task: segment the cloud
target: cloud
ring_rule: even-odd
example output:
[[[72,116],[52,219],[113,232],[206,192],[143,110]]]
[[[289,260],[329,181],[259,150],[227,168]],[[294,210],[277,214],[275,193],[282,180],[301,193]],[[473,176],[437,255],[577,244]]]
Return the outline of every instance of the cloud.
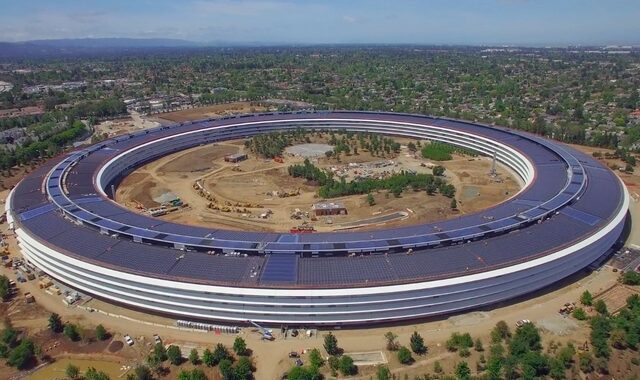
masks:
[[[348,23],[354,23],[358,20],[355,17],[347,15],[343,15],[345,16],[342,16],[343,21],[344,21]]]
[[[283,11],[295,5],[293,3],[281,1],[272,1],[268,0],[264,1],[252,0],[212,0],[208,1],[204,0],[193,2],[193,7],[194,11],[215,14],[238,15],[254,15],[266,12]]]

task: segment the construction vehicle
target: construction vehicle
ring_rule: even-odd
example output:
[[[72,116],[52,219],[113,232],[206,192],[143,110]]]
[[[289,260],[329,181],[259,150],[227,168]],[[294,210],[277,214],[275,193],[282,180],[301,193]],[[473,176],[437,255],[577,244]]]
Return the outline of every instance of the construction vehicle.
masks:
[[[261,339],[264,340],[270,340],[268,341],[274,340],[271,330],[269,330],[261,326],[257,323],[251,320],[247,321],[250,323],[258,329],[262,335]]]
[[[142,203],[134,199],[133,200],[134,204],[135,202],[135,208],[139,210],[144,210],[146,209]]]
[[[291,197],[300,195],[300,189],[298,188],[299,189],[288,191],[278,191],[277,193],[278,197],[283,198]]]
[[[299,234],[306,233],[312,233],[316,231],[313,225],[307,224],[303,224],[301,225],[292,227],[290,230],[290,233],[301,233]]]

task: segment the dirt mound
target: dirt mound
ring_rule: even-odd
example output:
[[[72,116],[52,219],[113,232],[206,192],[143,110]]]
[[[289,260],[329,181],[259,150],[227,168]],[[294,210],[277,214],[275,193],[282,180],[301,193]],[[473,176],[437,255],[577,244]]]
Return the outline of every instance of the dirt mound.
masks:
[[[123,342],[118,340],[114,340],[108,347],[108,351],[111,353],[115,353],[119,351],[124,347],[124,343]]]

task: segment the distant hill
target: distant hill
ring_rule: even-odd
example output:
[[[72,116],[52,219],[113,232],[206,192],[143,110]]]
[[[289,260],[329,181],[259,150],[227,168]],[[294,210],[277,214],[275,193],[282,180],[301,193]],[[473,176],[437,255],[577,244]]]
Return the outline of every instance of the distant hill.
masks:
[[[98,54],[123,52],[140,49],[185,48],[191,48],[203,46],[195,42],[176,39],[161,39],[157,38],[149,39],[127,38],[84,38],[82,39],[65,39],[35,40],[20,42],[0,42],[0,58],[21,58],[56,56],[93,55]]]

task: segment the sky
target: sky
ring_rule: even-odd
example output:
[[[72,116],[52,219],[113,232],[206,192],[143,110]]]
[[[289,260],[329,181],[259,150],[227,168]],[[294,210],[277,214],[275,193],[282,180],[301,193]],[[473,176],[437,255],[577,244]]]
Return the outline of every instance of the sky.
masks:
[[[146,38],[175,38],[201,42],[299,44],[392,43],[489,45],[640,44],[640,0],[153,0],[0,0],[0,41],[22,41],[36,39],[117,37]]]

